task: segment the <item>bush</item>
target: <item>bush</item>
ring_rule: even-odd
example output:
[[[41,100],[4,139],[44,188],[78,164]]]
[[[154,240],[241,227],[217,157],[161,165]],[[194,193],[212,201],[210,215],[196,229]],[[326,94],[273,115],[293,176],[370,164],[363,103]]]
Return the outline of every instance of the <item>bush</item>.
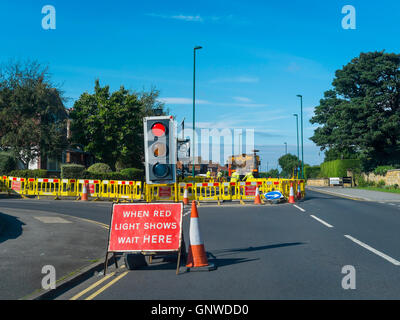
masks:
[[[313,166],[305,165],[304,167],[304,171],[305,179],[319,178],[321,173],[321,170],[320,166]]]
[[[85,168],[83,165],[73,164],[67,164],[61,166],[61,178],[66,179],[80,179],[85,178]]]
[[[6,175],[10,172],[16,169],[17,165],[15,158],[9,153],[4,152],[0,152],[0,175]]]
[[[140,181],[145,179],[144,172],[144,170],[135,168],[127,168],[120,171],[121,175],[126,179],[131,180]]]
[[[382,176],[386,175],[387,171],[390,170],[395,169],[395,167],[391,166],[379,166],[373,171],[375,175],[382,175]]]
[[[321,164],[321,176],[325,178],[336,177],[346,177],[347,175],[347,170],[351,169],[357,171],[360,169],[361,165],[361,161],[359,160],[354,159],[350,159],[348,160],[337,160],[325,162]]]
[[[102,163],[96,163],[92,165],[86,170],[93,173],[107,173],[112,172],[112,170],[108,164]]]
[[[10,176],[24,178],[28,179],[29,178],[47,178],[49,177],[49,173],[48,171],[43,169],[38,169],[32,170],[26,169],[28,170],[14,170],[9,173]]]
[[[382,178],[381,180],[379,180],[378,184],[377,182],[377,187],[381,188],[385,186],[386,183],[385,182]]]

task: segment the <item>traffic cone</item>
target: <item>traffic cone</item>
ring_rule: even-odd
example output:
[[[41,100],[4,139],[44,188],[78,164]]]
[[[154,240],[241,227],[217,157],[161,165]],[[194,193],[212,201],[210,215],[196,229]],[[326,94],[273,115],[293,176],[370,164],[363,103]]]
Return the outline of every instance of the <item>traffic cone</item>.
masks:
[[[293,182],[291,182],[290,192],[289,197],[289,201],[287,202],[291,203],[295,203],[294,192],[293,186]]]
[[[299,201],[302,197],[301,193],[300,182],[298,182],[297,195],[296,196]]]
[[[185,186],[184,194],[183,199],[183,203],[184,205],[188,205],[189,202],[188,197],[188,193],[187,186]]]
[[[216,269],[215,265],[209,263],[206,254],[204,244],[201,237],[200,233],[199,222],[199,218],[197,210],[196,202],[192,200],[192,206],[191,213],[189,234],[190,238],[190,243],[186,267],[191,271],[210,271]]]
[[[254,202],[254,204],[262,204],[259,192],[258,186],[257,185],[256,190]]]
[[[85,185],[84,183],[81,197],[81,201],[88,201],[88,196],[86,184]]]

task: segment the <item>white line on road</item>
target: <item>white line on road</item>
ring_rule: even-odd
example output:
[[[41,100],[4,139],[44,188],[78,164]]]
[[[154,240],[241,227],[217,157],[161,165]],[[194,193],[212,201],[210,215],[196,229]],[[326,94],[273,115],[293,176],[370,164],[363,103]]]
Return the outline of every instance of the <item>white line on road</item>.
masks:
[[[296,205],[293,206],[295,207],[301,211],[304,212],[307,211],[302,208]]]
[[[359,245],[363,247],[381,257],[395,265],[398,266],[400,265],[400,262],[381,252],[358,240],[354,238],[349,235],[345,235],[345,237],[349,239]]]
[[[313,215],[310,215],[310,216],[321,223],[330,228],[333,228],[333,226]]]

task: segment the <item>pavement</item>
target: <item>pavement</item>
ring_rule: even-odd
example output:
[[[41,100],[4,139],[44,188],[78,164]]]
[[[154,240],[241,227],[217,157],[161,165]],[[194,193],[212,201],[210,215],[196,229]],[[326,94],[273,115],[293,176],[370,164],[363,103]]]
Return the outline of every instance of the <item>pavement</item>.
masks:
[[[400,202],[400,194],[385,192],[352,188],[334,187],[307,187],[307,189],[324,193],[351,198],[354,198],[360,200],[371,201],[386,202],[390,201],[395,202]]]
[[[107,244],[108,230],[100,223],[76,217],[71,214],[71,210],[66,206],[64,215],[45,202],[36,200],[36,204],[32,205],[31,200],[13,199],[6,199],[2,198],[0,204],[0,299],[14,300],[38,295],[42,290],[42,280],[46,273],[42,273],[42,268],[47,265],[54,266],[56,273],[57,285],[61,282],[73,277],[87,267],[92,265],[104,258]],[[74,215],[79,214],[80,209],[75,206]]]

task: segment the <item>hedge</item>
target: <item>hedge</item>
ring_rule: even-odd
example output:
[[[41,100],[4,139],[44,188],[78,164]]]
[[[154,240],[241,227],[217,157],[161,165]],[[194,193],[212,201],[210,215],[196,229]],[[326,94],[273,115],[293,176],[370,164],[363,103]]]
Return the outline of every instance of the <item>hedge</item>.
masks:
[[[84,165],[72,164],[61,165],[61,178],[66,179],[77,179],[84,178],[85,170],[86,172]]]
[[[90,172],[101,173],[107,173],[112,172],[112,171],[109,165],[105,163],[96,163],[92,165],[86,170]]]
[[[38,169],[32,170],[27,169],[25,170],[14,170],[10,172],[9,171],[9,176],[15,177],[26,178],[26,179],[31,178],[48,178],[51,176],[57,177],[60,175],[59,174],[51,172],[50,174],[47,170],[42,169]]]
[[[338,159],[340,160],[335,160],[327,162],[322,163],[320,167],[321,167],[321,176],[325,178],[336,177],[346,177],[347,175],[347,170],[350,169],[356,170],[361,168],[361,161],[356,159],[346,159],[342,160]]]

